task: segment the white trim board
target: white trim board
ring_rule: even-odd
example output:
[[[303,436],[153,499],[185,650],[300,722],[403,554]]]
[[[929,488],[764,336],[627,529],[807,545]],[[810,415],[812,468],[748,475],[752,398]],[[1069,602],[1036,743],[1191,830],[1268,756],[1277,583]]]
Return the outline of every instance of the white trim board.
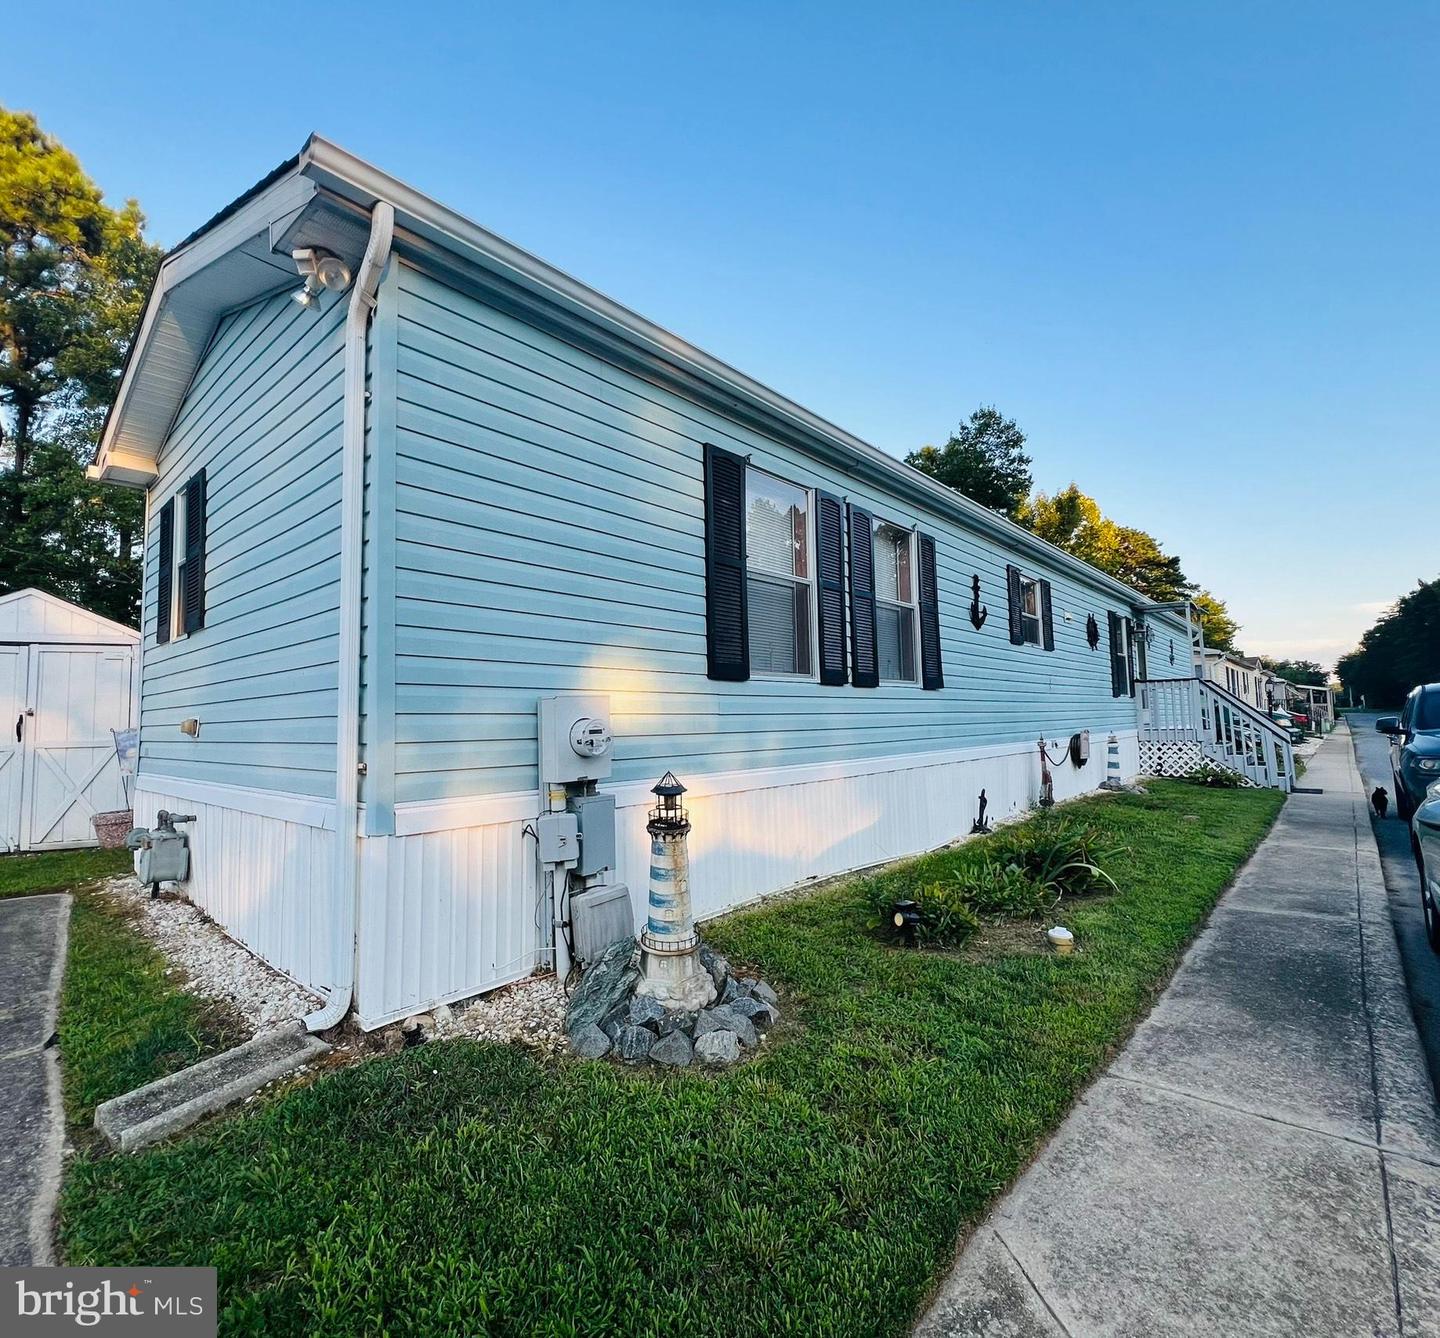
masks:
[[[932,768],[1038,752],[1036,740],[980,745],[965,748],[792,766],[750,769],[682,777],[692,798],[795,786],[886,773]],[[531,819],[541,810],[541,800],[535,789],[495,794],[398,803],[395,807],[395,836],[404,836]],[[619,809],[652,804],[651,781],[601,784],[601,791],[614,794]],[[1105,779],[1104,741],[1111,732],[1119,739],[1138,738],[1138,730],[1099,731],[1103,737],[1097,749],[1093,728],[1090,765],[1097,768],[1099,780]],[[1068,744],[1068,735],[1063,739],[1047,739],[1047,747],[1053,756]]]
[[[268,817],[325,830],[333,830],[335,825],[335,801],[279,791],[270,791],[224,783],[159,775],[146,772],[136,777],[134,807],[139,815],[142,796],[149,792],[212,805],[258,816]]]

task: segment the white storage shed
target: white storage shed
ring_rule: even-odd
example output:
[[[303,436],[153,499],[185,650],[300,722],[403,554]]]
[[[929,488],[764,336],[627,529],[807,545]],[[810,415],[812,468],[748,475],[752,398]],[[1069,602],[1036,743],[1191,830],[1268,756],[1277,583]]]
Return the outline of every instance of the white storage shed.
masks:
[[[0,597],[0,853],[95,845],[94,813],[127,808],[112,732],[133,726],[137,631],[36,589],[28,589]]]

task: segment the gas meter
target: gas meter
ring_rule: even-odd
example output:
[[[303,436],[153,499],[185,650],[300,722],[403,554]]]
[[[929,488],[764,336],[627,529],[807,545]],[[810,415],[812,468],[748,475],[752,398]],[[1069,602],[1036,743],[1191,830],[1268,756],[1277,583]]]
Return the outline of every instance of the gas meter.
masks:
[[[161,882],[183,882],[189,877],[190,853],[187,833],[176,830],[175,824],[195,822],[195,815],[174,814],[161,809],[157,815],[157,825],[154,829],[135,828],[126,837],[127,847],[138,852],[136,863],[137,878],[143,884],[148,883],[154,897]]]

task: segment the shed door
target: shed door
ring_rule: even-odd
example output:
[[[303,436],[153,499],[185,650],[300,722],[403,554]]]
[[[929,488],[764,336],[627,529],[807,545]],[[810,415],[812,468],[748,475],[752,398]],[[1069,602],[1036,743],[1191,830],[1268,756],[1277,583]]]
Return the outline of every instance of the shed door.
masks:
[[[111,731],[129,726],[133,651],[127,647],[34,646],[30,671],[30,704],[35,714],[26,720],[22,838],[27,849],[94,844],[95,837],[90,818],[97,812],[126,808]]]
[[[28,647],[0,644],[0,853],[19,849],[21,817],[21,783],[23,768],[23,743],[19,741],[28,722],[24,717],[28,678]]]

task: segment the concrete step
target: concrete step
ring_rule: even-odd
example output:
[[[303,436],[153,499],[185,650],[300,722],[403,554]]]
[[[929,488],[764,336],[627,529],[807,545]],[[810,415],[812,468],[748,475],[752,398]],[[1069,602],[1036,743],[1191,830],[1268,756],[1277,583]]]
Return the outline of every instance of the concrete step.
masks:
[[[327,1043],[305,1032],[302,1022],[296,1021],[262,1033],[239,1046],[96,1107],[95,1126],[122,1151],[133,1151],[187,1128],[204,1117],[252,1094],[265,1084],[287,1074],[331,1049]]]

